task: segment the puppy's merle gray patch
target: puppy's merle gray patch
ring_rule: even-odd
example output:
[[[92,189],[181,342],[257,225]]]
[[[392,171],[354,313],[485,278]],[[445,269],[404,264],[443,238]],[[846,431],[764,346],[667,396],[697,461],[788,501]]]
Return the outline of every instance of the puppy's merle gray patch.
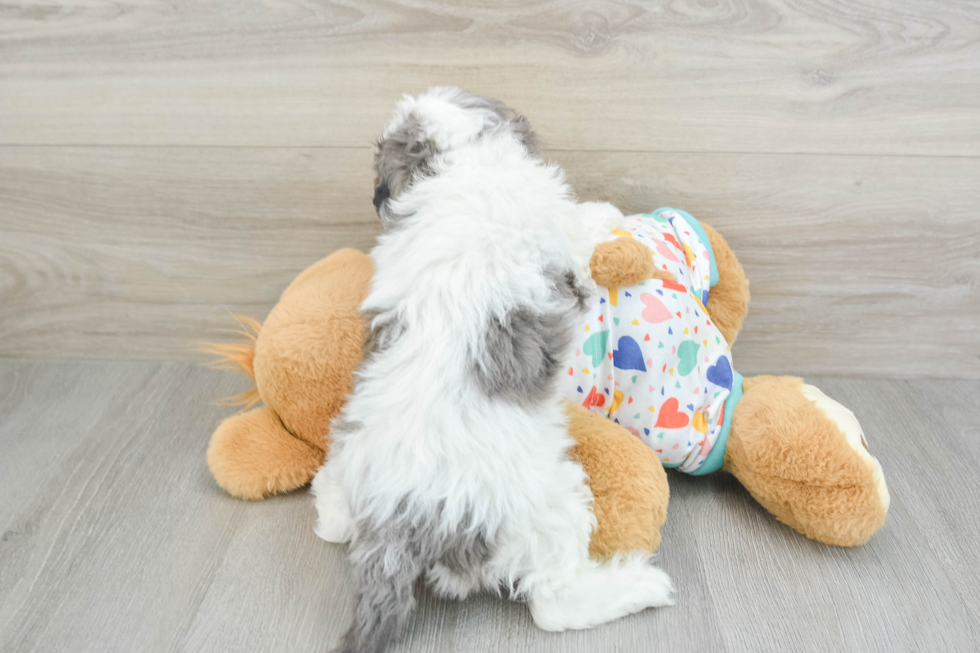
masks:
[[[362,312],[365,329],[364,340],[362,350],[362,359],[368,356],[382,352],[396,342],[405,331],[405,325],[396,317],[380,320],[376,319],[380,312]]]
[[[545,270],[545,274],[551,281],[557,295],[561,298],[571,300],[574,304],[572,310],[582,314],[588,308],[591,295],[590,291],[579,283],[576,274],[570,270],[561,270],[556,267]]]
[[[375,155],[375,165],[377,176],[374,203],[377,212],[385,228],[390,228],[397,219],[397,215],[385,210],[389,199],[397,199],[417,177],[431,175],[431,161],[438,153],[438,149],[432,141],[425,139],[419,120],[415,115],[406,120],[397,130],[383,138],[377,143]]]
[[[426,514],[408,510],[404,501],[395,516],[381,524],[358,523],[356,535],[351,545],[350,557],[357,577],[358,589],[355,596],[354,622],[345,635],[337,651],[344,653],[381,653],[395,639],[414,607],[414,584],[426,569],[439,562],[468,576],[490,559],[491,547],[483,530],[471,528],[467,522],[449,530],[440,524],[442,506]]]
[[[589,292],[579,285],[574,272],[554,269],[544,272],[551,282],[557,302],[556,312],[550,313],[540,312],[526,306],[512,308],[502,319],[493,317],[487,327],[481,359],[474,363],[474,375],[479,386],[489,397],[502,397],[521,404],[532,404],[545,397],[555,377],[571,339],[570,326],[573,320],[587,308]]]
[[[541,151],[541,138],[533,131],[527,118],[502,102],[496,99],[464,93],[460,93],[455,102],[463,108],[490,110],[500,118],[500,126],[505,126],[513,132],[524,146],[530,156],[535,157],[540,157]]]
[[[488,325],[484,343],[483,359],[476,362],[474,367],[476,381],[484,393],[491,397],[502,397],[518,403],[533,403],[543,398],[556,374],[563,354],[570,341],[567,315],[539,313],[525,305],[510,310],[503,318],[493,318]]]
[[[382,205],[390,196],[390,191],[387,183],[382,182],[377,185],[373,201],[376,211],[380,211]]]
[[[492,543],[488,540],[485,528],[473,527],[467,519],[446,541],[441,555],[438,561],[455,574],[467,577],[473,576],[489,561],[492,555]]]

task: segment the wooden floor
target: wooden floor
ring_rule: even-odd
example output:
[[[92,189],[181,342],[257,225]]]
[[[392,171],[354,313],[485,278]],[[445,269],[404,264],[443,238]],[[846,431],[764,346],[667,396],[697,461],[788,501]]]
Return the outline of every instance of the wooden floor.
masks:
[[[5,652],[322,651],[335,642],[350,618],[352,588],[344,547],[321,542],[313,533],[314,511],[307,489],[258,504],[228,498],[212,481],[203,458],[211,429],[227,411],[208,402],[243,388],[236,376],[179,363],[40,362],[0,360],[0,650]],[[461,603],[437,600],[425,594],[398,651],[485,652],[808,651],[975,651],[980,637],[980,476],[980,381],[822,379],[827,394],[854,406],[888,479],[893,502],[886,525],[863,549],[847,550],[814,543],[772,520],[728,474],[697,478],[671,474],[672,497],[659,558],[678,586],[677,606],[636,615],[589,631],[551,635],[535,629],[525,606],[484,595]]]

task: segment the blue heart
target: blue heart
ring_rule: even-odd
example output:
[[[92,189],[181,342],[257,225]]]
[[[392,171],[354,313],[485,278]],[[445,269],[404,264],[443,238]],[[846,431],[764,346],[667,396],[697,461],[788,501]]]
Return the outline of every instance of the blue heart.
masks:
[[[613,353],[613,359],[614,367],[626,370],[637,370],[645,372],[646,368],[643,358],[642,352],[638,343],[631,336],[622,336],[618,342],[618,348]]]
[[[716,364],[708,368],[706,375],[707,380],[712,383],[726,389],[731,390],[733,382],[733,372],[729,361],[726,356],[720,356]]]
[[[583,393],[583,390],[581,386],[578,386],[577,388],[577,392],[582,393]]]
[[[649,436],[650,432],[648,428],[644,428],[644,433]]]
[[[624,293],[626,297],[631,297],[632,295],[627,291],[624,292]]]

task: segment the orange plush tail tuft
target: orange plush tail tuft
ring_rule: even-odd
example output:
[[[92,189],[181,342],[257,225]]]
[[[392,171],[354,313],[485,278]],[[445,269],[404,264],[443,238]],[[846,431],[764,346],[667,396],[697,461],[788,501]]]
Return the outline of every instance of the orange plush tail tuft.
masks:
[[[215,356],[217,359],[205,364],[210,367],[242,373],[254,380],[254,361],[256,340],[261,330],[261,323],[252,318],[243,316],[234,316],[240,328],[236,330],[226,330],[241,336],[246,339],[237,343],[223,343],[203,342],[198,344],[197,351]],[[245,411],[253,407],[261,401],[257,387],[253,387],[243,393],[222,399],[216,402],[220,405],[241,407],[241,411]]]

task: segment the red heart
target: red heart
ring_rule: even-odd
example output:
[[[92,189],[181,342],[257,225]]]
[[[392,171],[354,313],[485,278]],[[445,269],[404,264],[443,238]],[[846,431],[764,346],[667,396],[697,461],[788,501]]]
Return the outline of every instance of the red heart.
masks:
[[[646,334],[644,338],[644,341],[650,341],[650,335],[648,334]]]
[[[570,367],[569,370],[569,375],[574,375],[574,371],[572,367]]]
[[[679,401],[675,398],[670,398],[661,407],[655,427],[669,429],[683,428],[689,424],[689,418],[686,414],[679,412]]]
[[[601,314],[598,318],[599,321],[602,322],[604,318],[603,314],[602,316]]]
[[[663,287],[671,290],[683,292],[687,292],[687,287],[681,284],[667,279],[662,280]]]
[[[597,392],[597,389],[594,385],[583,403],[583,406],[590,409],[592,406],[603,407],[605,402],[605,396]]]

